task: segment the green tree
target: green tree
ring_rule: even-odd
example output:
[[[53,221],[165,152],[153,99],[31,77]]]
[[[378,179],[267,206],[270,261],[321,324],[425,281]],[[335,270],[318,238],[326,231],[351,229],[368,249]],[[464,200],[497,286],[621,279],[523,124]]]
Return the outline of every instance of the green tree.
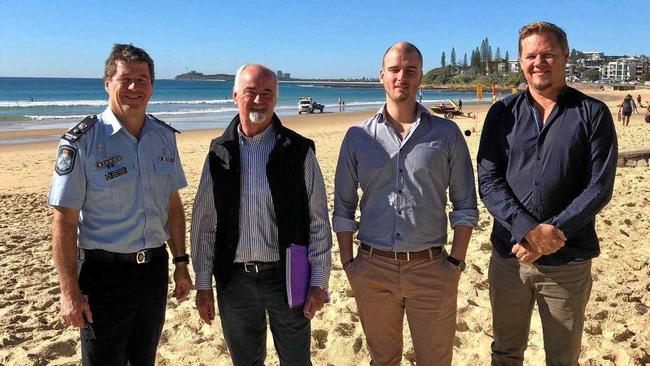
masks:
[[[581,78],[585,80],[591,81],[595,81],[600,79],[600,71],[597,69],[587,69],[581,74]]]
[[[472,71],[474,75],[479,75],[483,73],[481,66],[481,56],[478,46],[473,52],[471,57],[470,66]]]
[[[468,65],[467,55],[468,54],[464,53],[463,63],[462,65],[463,67],[467,67]]]
[[[455,49],[453,46],[452,49],[450,58],[451,66],[455,66],[457,65],[456,58],[456,54]]]
[[[441,63],[441,67],[445,67],[446,65],[445,56],[445,52],[443,51],[441,56],[441,60],[440,65]]]
[[[440,67],[429,70],[423,77],[423,83],[431,85],[432,84],[444,84],[448,82],[452,75],[449,67],[445,65],[444,67]]]

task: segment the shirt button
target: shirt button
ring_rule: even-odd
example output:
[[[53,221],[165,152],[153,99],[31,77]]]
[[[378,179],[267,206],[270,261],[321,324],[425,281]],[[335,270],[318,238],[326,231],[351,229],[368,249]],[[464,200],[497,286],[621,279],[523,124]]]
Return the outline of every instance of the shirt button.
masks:
[[[398,236],[399,238],[400,234],[399,232],[395,234],[397,235],[395,236]]]
[[[402,211],[399,211],[397,212],[399,216],[400,215],[402,214]]]
[[[400,173],[403,172],[403,169],[400,168],[399,171]]]
[[[535,158],[538,160],[541,160],[541,157],[539,155]]]
[[[537,186],[540,184],[536,181],[535,183],[534,181],[534,185]]]
[[[397,191],[399,192],[397,193],[400,193],[401,195],[402,191],[401,189]]]

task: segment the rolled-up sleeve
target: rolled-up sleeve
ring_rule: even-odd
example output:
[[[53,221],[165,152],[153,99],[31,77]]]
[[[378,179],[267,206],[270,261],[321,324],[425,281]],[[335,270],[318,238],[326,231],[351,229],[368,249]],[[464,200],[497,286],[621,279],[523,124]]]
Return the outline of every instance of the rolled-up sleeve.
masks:
[[[328,288],[329,279],[331,270],[331,254],[332,242],[331,231],[327,209],[327,199],[324,181],[321,170],[315,156],[314,151],[310,149],[306,157],[304,165],[305,173],[305,183],[309,198],[310,224],[310,238],[308,252],[311,270],[310,286],[314,286],[324,288]]]
[[[452,228],[458,225],[462,225],[476,227],[478,220],[478,213],[475,182],[472,163],[468,148],[464,138],[460,130],[456,127],[450,157],[450,170],[449,197],[453,207],[449,215],[450,224]]]
[[[334,232],[357,232],[359,225],[355,218],[356,209],[358,204],[358,195],[357,191],[358,185],[358,178],[357,174],[356,161],[350,147],[350,142],[353,129],[350,129],[344,138],[341,147],[337,164],[335,176],[334,210],[332,223]]]
[[[212,288],[213,261],[217,219],[213,196],[213,183],[209,168],[209,159],[206,157],[196,196],[193,205],[192,217],[190,233],[192,262],[195,275],[195,285],[197,290],[206,290]]]

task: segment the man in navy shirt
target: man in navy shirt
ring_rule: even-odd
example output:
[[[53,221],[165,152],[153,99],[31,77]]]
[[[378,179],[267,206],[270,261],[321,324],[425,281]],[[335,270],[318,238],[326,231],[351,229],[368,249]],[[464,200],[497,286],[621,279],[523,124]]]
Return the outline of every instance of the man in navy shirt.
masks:
[[[492,345],[492,365],[522,365],[534,303],[537,301],[543,326],[546,363],[550,365],[576,365],[579,355],[585,308],[591,292],[591,259],[599,255],[599,245],[595,230],[595,215],[611,200],[617,159],[617,142],[612,118],[607,105],[565,85],[565,67],[570,52],[564,31],[552,23],[535,22],[521,28],[519,36],[520,65],[528,84],[527,90],[514,94],[493,105],[485,120],[477,159],[480,197],[495,219],[491,236],[493,248],[489,272],[490,296],[493,315],[494,341]]]

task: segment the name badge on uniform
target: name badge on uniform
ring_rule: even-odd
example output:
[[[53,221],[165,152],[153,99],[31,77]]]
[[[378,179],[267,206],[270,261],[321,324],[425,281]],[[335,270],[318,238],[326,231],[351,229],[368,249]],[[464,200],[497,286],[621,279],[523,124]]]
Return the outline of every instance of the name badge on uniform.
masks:
[[[117,162],[121,161],[122,158],[121,155],[116,155],[118,156],[110,157],[108,158],[97,162],[96,165],[97,168],[105,167],[109,168],[113,166]]]
[[[110,180],[126,174],[127,172],[126,166],[121,168],[117,169],[104,174],[106,180],[108,181]]]
[[[76,153],[76,149],[71,146],[63,145],[58,148],[56,161],[55,168],[56,173],[61,176],[69,174],[73,170],[74,166],[75,159]]]
[[[169,162],[171,163],[175,162],[175,158],[174,157],[170,157],[160,156],[158,158],[159,161]]]

